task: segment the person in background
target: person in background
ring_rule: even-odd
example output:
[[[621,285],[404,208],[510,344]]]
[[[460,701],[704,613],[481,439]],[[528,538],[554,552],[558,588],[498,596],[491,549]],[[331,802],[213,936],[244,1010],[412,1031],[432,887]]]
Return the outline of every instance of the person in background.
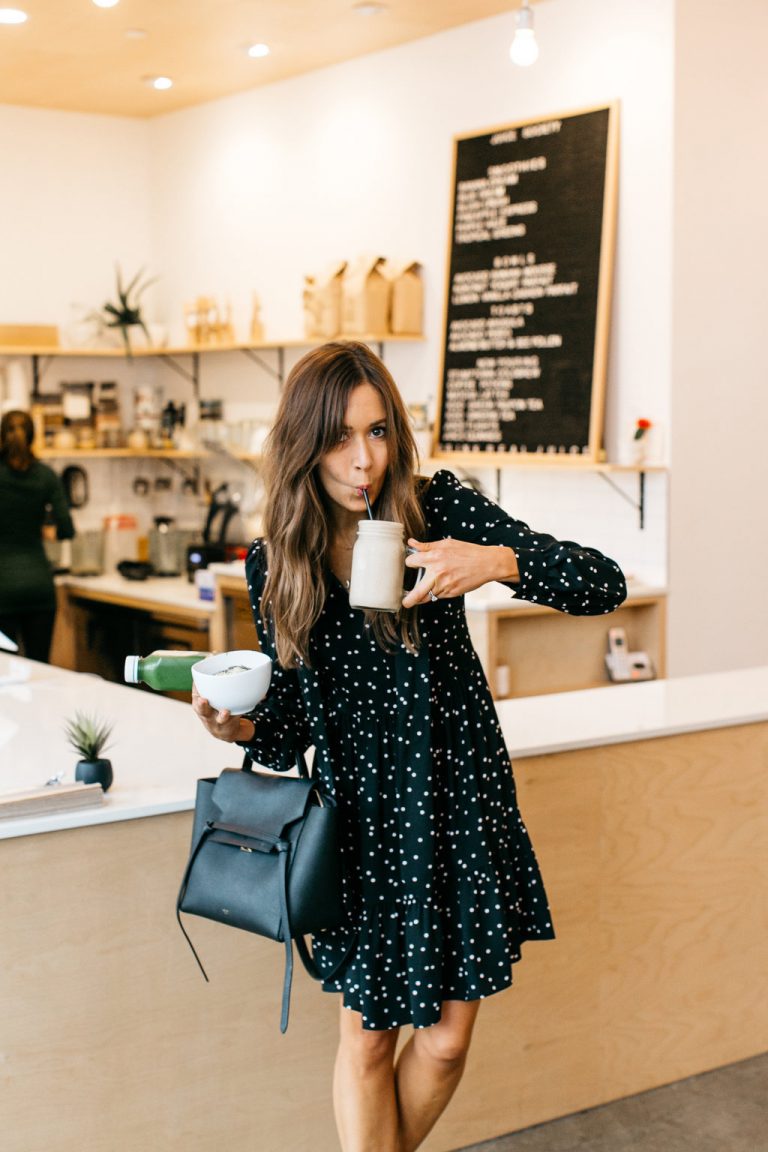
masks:
[[[12,410],[5,413],[0,421],[0,630],[18,644],[22,655],[41,662],[48,662],[55,618],[56,602],[52,568],[44,549],[44,532],[54,534],[60,540],[73,538],[75,531],[61,481],[53,470],[38,460],[32,449],[34,430],[32,419],[26,411]]]
[[[338,342],[316,348],[299,361],[288,378],[265,452],[268,469],[265,538],[254,541],[245,564],[259,646],[274,660],[270,691],[245,718],[217,711],[193,691],[193,708],[212,736],[241,745],[256,762],[278,770],[292,766],[294,748],[315,747],[315,774],[337,800],[341,828],[344,924],[314,936],[315,961],[325,977],[324,990],[341,994],[340,1039],[334,1078],[334,1104],[342,1152],[414,1152],[443,1112],[461,1079],[480,1001],[509,987],[523,941],[553,938],[553,924],[534,851],[518,808],[510,762],[486,678],[469,636],[463,596],[491,580],[507,584],[510,594],[579,616],[610,613],[625,599],[626,585],[618,565],[597,551],[532,530],[444,469],[429,479],[416,475],[416,451],[405,406],[385,365],[364,344]],[[350,608],[348,587],[358,522],[366,516],[365,490],[377,518],[403,523],[409,546],[410,585],[396,614]],[[412,1024],[409,1041],[397,1050],[399,1030]]]

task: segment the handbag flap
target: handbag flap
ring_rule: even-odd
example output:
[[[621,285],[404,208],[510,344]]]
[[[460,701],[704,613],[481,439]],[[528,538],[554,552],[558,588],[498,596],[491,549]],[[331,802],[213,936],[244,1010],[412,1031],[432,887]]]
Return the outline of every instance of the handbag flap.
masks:
[[[286,826],[301,818],[305,811],[311,795],[316,786],[311,780],[291,777],[264,774],[236,769],[225,769],[220,775],[213,788],[211,798],[216,822],[257,828],[261,832],[277,837],[281,836]]]

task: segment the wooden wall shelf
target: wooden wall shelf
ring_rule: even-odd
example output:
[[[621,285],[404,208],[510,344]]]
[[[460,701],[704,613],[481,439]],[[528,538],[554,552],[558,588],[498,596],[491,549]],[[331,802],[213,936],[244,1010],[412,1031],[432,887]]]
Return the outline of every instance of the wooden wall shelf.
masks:
[[[598,461],[575,454],[557,453],[500,453],[496,455],[483,453],[446,453],[432,456],[429,462],[437,467],[452,467],[498,470],[553,470],[576,471],[599,473],[618,472],[635,473],[666,472],[666,465],[641,463],[627,464]]]
[[[204,449],[191,451],[170,449],[153,449],[133,450],[129,448],[116,448],[86,449],[78,448],[68,449],[46,448],[40,450],[37,454],[41,460],[64,459],[133,459],[137,460],[150,458],[163,459],[183,459],[194,460],[207,458],[212,454]]]
[[[410,343],[424,341],[424,335],[399,335],[388,333],[369,333],[358,335],[341,334],[337,337],[276,339],[253,342],[230,342],[226,343],[173,345],[132,349],[131,358],[157,357],[244,351],[264,351],[318,346],[332,339],[358,341],[369,344]],[[124,348],[97,348],[91,347],[73,348],[56,345],[0,345],[0,356],[42,356],[46,357],[128,359]]]
[[[69,348],[56,345],[0,345],[0,357],[31,357],[33,382],[32,395],[34,400],[40,393],[41,359],[47,362],[56,358],[107,359],[129,361],[136,359],[154,358],[162,360],[192,385],[195,397],[199,400],[200,360],[201,355],[240,352],[252,359],[282,387],[285,377],[285,350],[289,348],[312,348],[327,342],[329,338],[312,338],[305,337],[283,340],[266,340],[255,342],[235,342],[201,345],[193,344],[131,349],[130,355],[124,348]],[[424,340],[423,335],[398,335],[387,333],[369,333],[358,335],[340,335],[334,339],[350,339],[377,346],[378,355],[383,358],[384,345],[391,343],[411,343]],[[277,368],[262,358],[261,352],[277,352]],[[189,356],[192,360],[191,369],[184,363]]]

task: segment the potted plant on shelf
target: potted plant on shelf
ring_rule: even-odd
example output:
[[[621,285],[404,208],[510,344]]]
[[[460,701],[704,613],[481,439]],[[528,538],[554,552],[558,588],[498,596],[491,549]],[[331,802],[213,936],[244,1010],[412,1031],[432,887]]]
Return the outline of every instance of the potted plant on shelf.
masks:
[[[81,758],[76,764],[75,779],[86,784],[99,783],[106,793],[113,781],[113,771],[111,761],[102,756],[102,752],[106,750],[114,724],[83,713],[76,712],[73,719],[66,723],[65,732],[68,741]]]
[[[636,420],[633,438],[633,448],[634,462],[641,465],[647,461],[649,454],[650,437],[653,426],[652,421],[646,418],[639,418]]]
[[[126,352],[129,358],[132,352],[131,336],[136,334],[137,329],[141,332],[147,344],[151,344],[150,332],[142,315],[140,303],[141,295],[157,278],[155,277],[141,282],[143,267],[124,288],[120,267],[116,264],[116,277],[117,299],[115,303],[106,302],[96,316],[104,327],[118,329],[125,345]]]

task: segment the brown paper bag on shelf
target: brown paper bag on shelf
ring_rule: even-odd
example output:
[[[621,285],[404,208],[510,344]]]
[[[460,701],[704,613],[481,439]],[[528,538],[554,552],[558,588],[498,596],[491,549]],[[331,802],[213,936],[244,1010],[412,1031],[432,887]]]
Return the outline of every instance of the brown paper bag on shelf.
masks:
[[[344,335],[379,335],[388,332],[391,286],[389,280],[383,275],[382,268],[385,262],[383,257],[363,256],[345,272],[342,284],[342,331]]]
[[[319,338],[331,338],[337,336],[341,329],[341,303],[342,281],[347,265],[346,261],[341,261],[332,265],[323,273],[317,276],[306,275],[303,296],[305,336],[312,339]]]
[[[59,347],[59,331],[57,326],[49,325],[19,324],[0,324],[0,344],[4,346],[35,347]]]
[[[422,264],[416,261],[406,262],[397,262],[386,260],[381,270],[391,283],[390,332],[399,335],[421,335],[423,328],[423,291]]]

